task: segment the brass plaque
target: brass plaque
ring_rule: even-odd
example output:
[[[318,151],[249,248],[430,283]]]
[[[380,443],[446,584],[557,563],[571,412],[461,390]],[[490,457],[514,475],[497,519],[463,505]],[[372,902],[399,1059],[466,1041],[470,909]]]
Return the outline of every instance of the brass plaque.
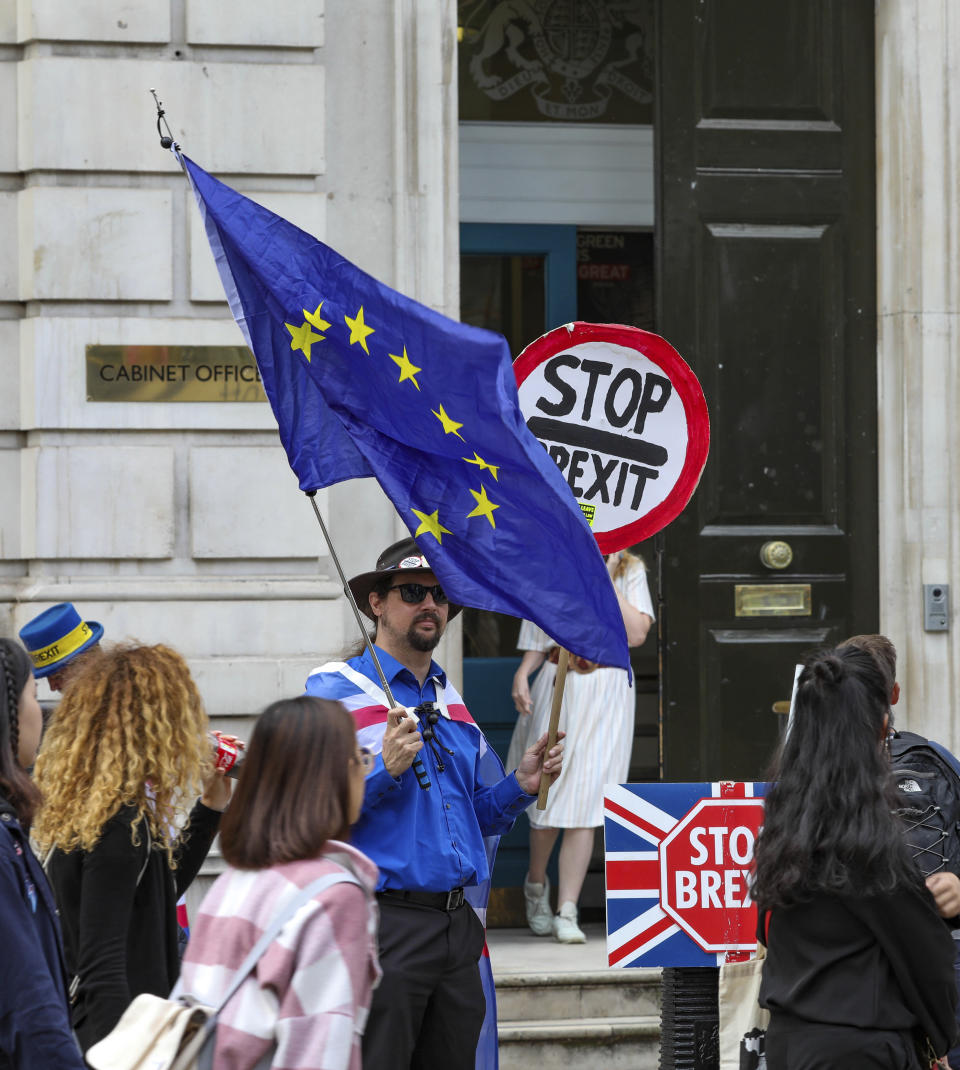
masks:
[[[99,402],[260,402],[266,400],[255,359],[246,346],[163,346],[141,345],[122,346],[88,345],[86,349],[87,400]]]
[[[786,584],[754,585],[738,584],[735,588],[735,616],[740,617],[779,617],[810,616],[812,601],[811,584]]]

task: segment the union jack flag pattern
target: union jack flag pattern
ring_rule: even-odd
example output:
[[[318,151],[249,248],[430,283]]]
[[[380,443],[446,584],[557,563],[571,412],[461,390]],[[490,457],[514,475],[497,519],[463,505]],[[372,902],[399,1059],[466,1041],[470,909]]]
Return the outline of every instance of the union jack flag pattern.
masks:
[[[753,957],[750,951],[705,951],[662,906],[661,844],[690,811],[703,799],[750,799],[764,796],[768,786],[764,783],[738,782],[606,785],[604,807],[607,933],[608,964],[612,967],[685,966],[717,966],[728,960]]]

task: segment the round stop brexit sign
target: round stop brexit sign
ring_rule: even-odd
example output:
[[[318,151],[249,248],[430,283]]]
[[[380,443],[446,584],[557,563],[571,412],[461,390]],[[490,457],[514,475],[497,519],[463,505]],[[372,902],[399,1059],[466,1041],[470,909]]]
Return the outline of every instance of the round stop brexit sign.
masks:
[[[757,910],[749,895],[749,881],[755,841],[763,821],[763,798],[712,798],[700,800],[659,844],[661,906],[704,951],[753,950],[756,944]]]
[[[514,363],[520,406],[528,427],[557,463],[592,529],[601,552],[616,552],[653,535],[678,515],[694,492],[706,460],[709,444],[709,419],[703,394],[695,375],[672,346],[655,334],[625,325],[575,323],[556,328],[526,347]]]

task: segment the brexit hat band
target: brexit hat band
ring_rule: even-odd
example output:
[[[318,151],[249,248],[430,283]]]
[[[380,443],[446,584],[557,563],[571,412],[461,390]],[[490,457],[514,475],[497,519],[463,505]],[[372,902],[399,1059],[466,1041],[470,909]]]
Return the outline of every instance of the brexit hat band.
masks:
[[[428,563],[425,556],[421,555],[411,555],[403,558],[398,564],[391,566],[385,566],[383,571],[394,570],[427,569],[431,567]]]
[[[30,652],[35,668],[40,669],[55,661],[62,660],[75,652],[91,638],[93,633],[86,622],[81,621],[79,625],[54,643],[46,647]]]

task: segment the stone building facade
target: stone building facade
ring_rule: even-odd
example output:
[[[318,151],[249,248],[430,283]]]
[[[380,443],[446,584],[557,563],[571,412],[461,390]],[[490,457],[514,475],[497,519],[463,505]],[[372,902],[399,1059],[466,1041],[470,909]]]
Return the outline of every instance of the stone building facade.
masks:
[[[239,345],[185,179],[158,141],[150,88],[156,87],[182,148],[206,169],[310,231],[385,282],[447,314],[458,316],[458,138],[456,72],[457,8],[453,0],[291,0],[278,3],[132,0],[0,0],[0,629],[8,636],[48,604],[70,599],[110,637],[169,642],[187,655],[211,713],[221,726],[247,731],[249,718],[271,700],[299,691],[308,670],[352,641],[356,630],[310,510],[289,470],[267,405],[235,402],[116,403],[87,401],[85,352],[88,345]],[[922,584],[952,582],[960,599],[960,445],[956,423],[960,221],[955,160],[960,153],[960,15],[950,0],[877,0],[876,13],[881,625],[901,650],[902,721],[960,748],[955,706],[960,633],[922,630]],[[404,529],[371,480],[334,487],[318,497],[348,574],[366,567]],[[459,632],[452,628],[439,657],[458,677]]]
[[[315,519],[286,462],[268,405],[233,402],[114,403],[88,400],[85,352],[88,345],[240,345],[186,179],[158,142],[151,88],[156,88],[183,149],[207,169],[329,243],[379,278],[445,312],[457,315],[454,38],[454,4],[289,1],[274,6],[198,2],[94,4],[1,1],[0,10],[0,365],[0,620],[7,635],[49,604],[68,599],[106,628],[107,637],[169,642],[186,654],[212,715],[231,728],[277,697],[300,692],[307,671],[356,635]],[[403,532],[372,480],[319,493],[318,499],[348,574],[368,566],[382,547]]]
[[[877,0],[876,25],[879,530],[881,627],[899,647],[902,691],[899,721],[960,750],[960,718],[957,713],[960,678],[960,631],[953,611],[948,632],[928,632],[923,627],[923,584],[950,583],[955,604],[960,597],[960,431],[954,416],[960,399],[957,353],[960,319],[960,273],[956,267],[960,241],[960,183],[954,163],[960,153],[960,11],[947,0]]]

